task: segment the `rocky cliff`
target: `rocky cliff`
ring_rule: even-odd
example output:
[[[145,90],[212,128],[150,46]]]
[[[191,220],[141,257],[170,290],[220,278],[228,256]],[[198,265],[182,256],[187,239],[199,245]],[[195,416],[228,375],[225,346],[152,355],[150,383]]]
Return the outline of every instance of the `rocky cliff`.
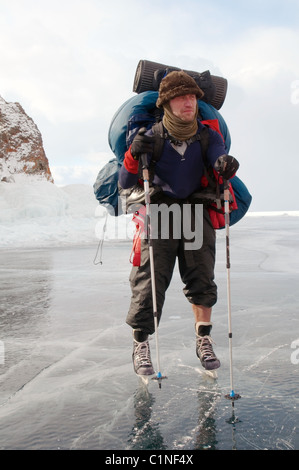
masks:
[[[22,107],[19,103],[8,103],[0,96],[0,181],[13,181],[16,174],[25,174],[33,176],[53,182],[53,178],[49,167],[49,163],[44,150],[41,133],[31,118],[27,115]]]

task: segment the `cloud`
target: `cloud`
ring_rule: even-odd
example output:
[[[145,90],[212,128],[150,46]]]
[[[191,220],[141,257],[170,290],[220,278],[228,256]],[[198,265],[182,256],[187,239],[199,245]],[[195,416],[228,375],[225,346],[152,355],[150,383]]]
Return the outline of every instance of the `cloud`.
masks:
[[[73,166],[72,165],[64,166],[55,166],[55,165],[51,167],[51,172],[54,179],[54,183],[59,186],[63,186],[73,184],[83,184],[92,185],[95,183],[97,175],[99,171],[99,166],[95,164],[96,165],[87,165],[82,166],[77,165]]]
[[[237,45],[232,49],[223,66],[230,75],[239,85],[244,87],[253,86],[259,81],[264,85],[269,83],[272,79],[287,73],[291,74],[294,76],[299,75],[299,65],[296,59],[299,42],[299,31],[280,27],[273,28],[255,28],[246,32],[245,36],[241,37]]]
[[[54,179],[55,184],[59,185],[76,184],[81,183],[86,184],[93,185],[100,169],[114,156],[107,152],[100,152],[92,151],[85,155],[83,163],[79,164],[74,164],[73,165],[71,161],[68,165],[55,165],[51,166],[51,172]]]
[[[2,64],[7,71],[0,79],[1,94],[26,97],[26,103],[37,114],[43,114],[51,122],[60,122],[83,121],[95,117],[102,102],[102,114],[107,113],[105,88],[114,81],[113,77],[120,77],[120,69],[116,62],[112,60],[105,45],[105,37],[99,37],[100,43],[94,42],[92,36],[99,29],[103,28],[104,10],[91,1],[53,2],[21,2],[12,0],[7,7],[10,11],[11,22],[2,21],[0,48]]]

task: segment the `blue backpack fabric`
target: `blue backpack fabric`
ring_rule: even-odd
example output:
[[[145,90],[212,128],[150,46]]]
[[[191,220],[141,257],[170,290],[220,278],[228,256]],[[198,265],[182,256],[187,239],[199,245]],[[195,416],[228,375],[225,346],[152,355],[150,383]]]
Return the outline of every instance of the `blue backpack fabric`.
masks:
[[[146,127],[151,127],[155,122],[155,117],[150,113],[150,109],[154,109],[158,94],[157,92],[147,91],[133,97],[129,99],[120,107],[112,118],[108,133],[108,143],[115,157],[112,159],[101,169],[93,186],[96,199],[108,210],[109,214],[117,216],[122,214],[122,210],[119,206],[118,202],[118,173],[123,161],[125,152],[127,151],[130,144],[130,140],[127,141],[127,134],[130,134],[131,138],[135,135],[134,130],[138,131],[138,128],[142,127],[142,121]]]
[[[249,208],[252,200],[252,197],[248,190],[246,186],[239,177],[235,175],[230,181],[233,189],[238,207],[238,209],[234,210],[230,213],[230,226],[231,226],[238,222],[245,215]]]
[[[98,174],[95,182],[93,186],[95,196],[101,205],[105,207],[110,215],[116,216],[121,215],[122,212],[119,210],[118,203],[118,173],[121,167],[121,165],[116,158],[113,158],[100,170]]]
[[[156,104],[158,93],[157,91],[145,91],[130,98],[119,108],[113,117],[109,128],[108,137],[109,146],[116,157],[112,159],[101,169],[93,186],[96,199],[105,207],[111,215],[118,216],[123,213],[119,203],[118,182],[118,173],[123,162],[124,156],[138,130],[142,127],[151,128],[156,121],[155,111],[157,111]],[[230,215],[230,226],[239,221],[246,213],[250,205],[252,199],[250,194],[244,183],[236,176],[230,180],[235,193],[238,209],[234,210]],[[203,120],[217,119],[219,123],[219,127],[224,140],[227,153],[229,153],[231,142],[231,138],[227,125],[220,113],[210,104],[199,100],[198,103],[199,112]]]

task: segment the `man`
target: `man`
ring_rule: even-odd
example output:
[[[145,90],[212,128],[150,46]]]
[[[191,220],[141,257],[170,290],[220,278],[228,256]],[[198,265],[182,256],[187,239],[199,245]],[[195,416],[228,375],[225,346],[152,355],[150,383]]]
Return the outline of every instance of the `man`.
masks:
[[[189,204],[193,194],[200,191],[204,167],[202,151],[199,134],[203,127],[198,118],[198,107],[197,100],[202,98],[204,94],[192,77],[182,71],[170,72],[161,82],[156,106],[163,109],[164,113],[162,122],[166,137],[162,153],[155,166],[155,172],[152,184],[161,188],[155,203],[178,203],[182,209],[184,204]],[[176,238],[171,230],[168,239],[159,236],[152,240],[155,264],[155,273],[157,297],[158,320],[160,321],[166,291],[170,283],[175,263],[177,257],[181,278],[184,284],[184,294],[192,306],[195,320],[196,342],[196,353],[204,368],[208,370],[216,369],[221,365],[214,353],[210,334],[212,325],[211,320],[212,308],[217,299],[217,289],[214,279],[215,253],[215,231],[212,225],[207,207],[204,207],[202,221],[202,246],[193,250],[187,249],[184,237]],[[133,328],[133,363],[135,372],[139,375],[153,375],[154,371],[151,360],[148,338],[154,331],[150,265],[148,243],[143,239],[141,243],[141,259],[140,266],[133,266],[130,278],[132,293],[131,303],[126,322]],[[153,152],[155,137],[150,131],[143,135],[137,134],[126,154],[119,175],[120,186],[125,189],[131,187],[137,183],[139,176],[139,159],[142,154],[147,154],[149,162]],[[209,128],[209,143],[206,156],[210,165],[225,179],[231,179],[238,167],[238,162],[226,153],[222,137],[215,131]],[[195,211],[193,203],[193,219]]]

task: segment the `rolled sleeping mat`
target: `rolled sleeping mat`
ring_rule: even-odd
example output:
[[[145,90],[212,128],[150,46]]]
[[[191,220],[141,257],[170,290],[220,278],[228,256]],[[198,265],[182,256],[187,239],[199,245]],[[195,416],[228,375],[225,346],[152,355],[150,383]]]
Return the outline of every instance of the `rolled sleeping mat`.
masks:
[[[133,92],[140,93],[147,91],[158,91],[160,83],[164,76],[169,72],[182,69],[175,67],[146,60],[140,60],[137,66],[134,79],[133,88]],[[211,75],[209,71],[205,71],[201,73],[193,71],[183,70],[187,73],[196,81],[198,85],[205,93],[203,100],[212,105],[215,109],[219,110],[222,106],[226,98],[228,83],[226,79],[222,77]]]

